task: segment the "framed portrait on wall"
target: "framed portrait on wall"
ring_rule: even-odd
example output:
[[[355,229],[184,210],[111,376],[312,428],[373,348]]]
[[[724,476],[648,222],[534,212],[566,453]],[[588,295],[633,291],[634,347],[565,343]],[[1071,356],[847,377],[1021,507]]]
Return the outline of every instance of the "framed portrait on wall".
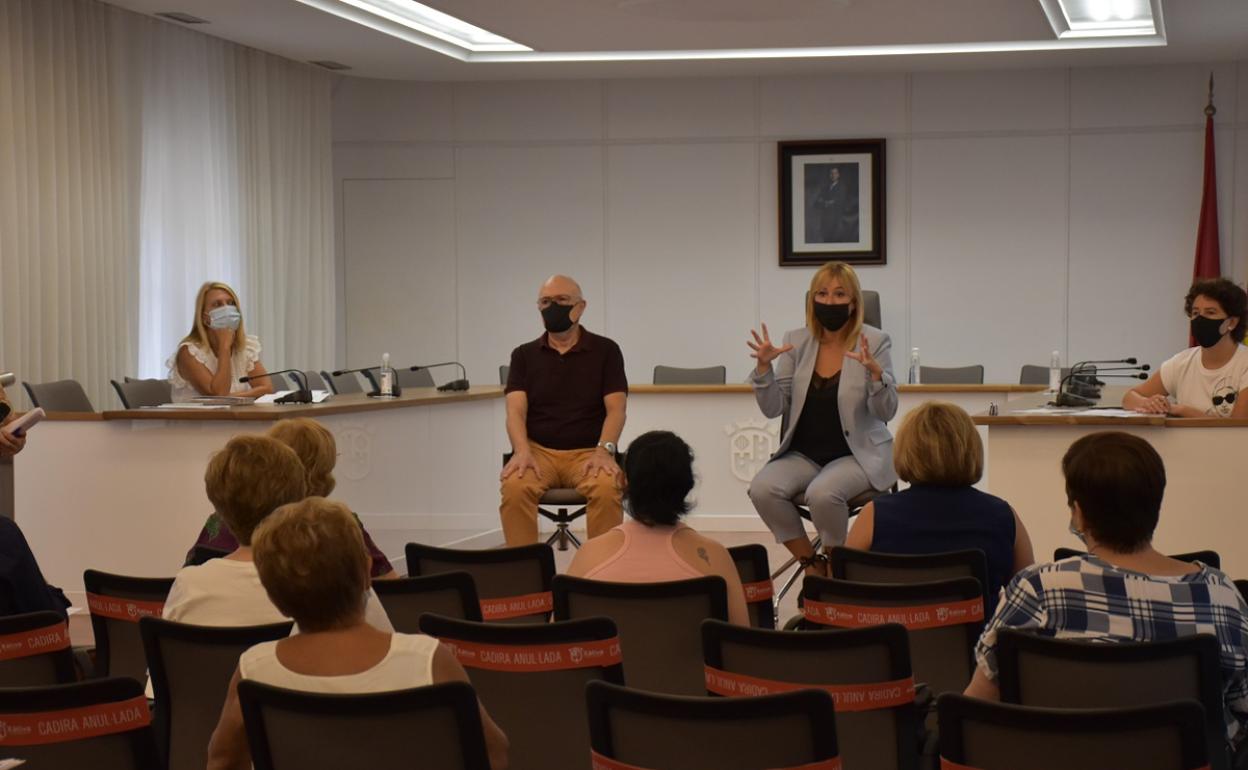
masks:
[[[884,228],[885,216],[885,139],[861,139],[779,142],[778,147],[779,220],[779,266],[810,266],[837,259],[859,265],[882,265],[886,263]]]

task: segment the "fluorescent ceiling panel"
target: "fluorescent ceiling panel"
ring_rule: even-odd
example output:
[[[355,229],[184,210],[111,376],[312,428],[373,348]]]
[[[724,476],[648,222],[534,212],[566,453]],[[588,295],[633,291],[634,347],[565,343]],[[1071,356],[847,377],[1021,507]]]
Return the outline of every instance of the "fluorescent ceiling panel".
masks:
[[[1166,45],[1161,18],[1160,0],[1039,0],[1056,36],[1050,39],[915,44],[781,48],[591,51],[537,51],[412,0],[298,0],[298,2],[466,62],[577,62],[749,59],[849,58],[858,57],[1011,52],[1150,46]]]

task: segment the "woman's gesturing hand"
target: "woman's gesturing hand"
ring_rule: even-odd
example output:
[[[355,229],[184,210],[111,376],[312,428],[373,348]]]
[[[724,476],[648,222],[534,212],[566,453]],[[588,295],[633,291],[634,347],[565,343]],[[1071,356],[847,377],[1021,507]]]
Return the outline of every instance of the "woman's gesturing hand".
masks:
[[[760,373],[764,372],[778,356],[793,349],[793,345],[789,344],[778,347],[774,345],[770,339],[768,330],[765,324],[762,324],[762,335],[751,329],[753,341],[747,340],[747,346],[753,351],[750,355],[758,361],[757,368]]]

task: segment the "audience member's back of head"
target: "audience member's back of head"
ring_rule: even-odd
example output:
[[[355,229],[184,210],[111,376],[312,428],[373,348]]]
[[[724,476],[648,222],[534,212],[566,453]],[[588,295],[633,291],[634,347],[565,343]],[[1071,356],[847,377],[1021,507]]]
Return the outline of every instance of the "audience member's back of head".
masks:
[[[964,487],[973,485],[981,479],[983,468],[983,445],[977,429],[967,412],[952,403],[929,401],[909,412],[903,420],[894,441],[893,460],[899,479],[912,484],[948,487]]]
[[[319,497],[310,497],[299,502],[281,507],[258,526],[253,537],[253,556],[260,579],[271,601],[282,614],[295,620],[302,631],[313,632],[339,627],[354,621],[362,621],[369,582],[369,559],[360,528],[347,506]]]
[[[1099,432],[1082,437],[1071,445],[1062,460],[1062,469],[1065,477],[1068,505],[1078,504],[1085,528],[1097,543],[1122,553],[1134,553],[1150,544],[1157,524],[1166,482],[1164,465],[1157,451],[1144,439],[1124,432]]]
[[[257,525],[280,506],[303,499],[306,494],[305,468],[294,450],[273,438],[260,435],[245,435],[233,438],[210,459],[205,476],[205,486],[208,498],[240,544],[246,546],[251,544],[252,534]]]
[[[292,448],[304,466],[308,495],[325,497],[331,494],[336,484],[333,472],[337,458],[336,442],[332,433],[320,423],[310,418],[287,418],[275,423],[265,434]]]
[[[625,499],[630,515],[639,522],[648,525],[674,525],[689,511],[690,505],[686,498],[694,487],[693,451],[678,435],[668,431],[650,431],[629,442],[624,469],[626,482]]]

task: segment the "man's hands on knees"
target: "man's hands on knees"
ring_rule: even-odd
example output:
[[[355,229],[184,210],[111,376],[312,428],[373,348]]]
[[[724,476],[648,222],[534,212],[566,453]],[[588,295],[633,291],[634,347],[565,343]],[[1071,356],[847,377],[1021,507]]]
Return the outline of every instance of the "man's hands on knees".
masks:
[[[535,479],[540,476],[538,467],[532,453],[527,449],[514,451],[511,458],[505,465],[500,476],[500,481],[504,481],[513,475],[520,479],[524,478],[525,474],[531,471]]]
[[[604,449],[600,448],[593,452],[583,469],[585,477],[596,477],[604,473],[618,480],[620,469],[612,455]]]

